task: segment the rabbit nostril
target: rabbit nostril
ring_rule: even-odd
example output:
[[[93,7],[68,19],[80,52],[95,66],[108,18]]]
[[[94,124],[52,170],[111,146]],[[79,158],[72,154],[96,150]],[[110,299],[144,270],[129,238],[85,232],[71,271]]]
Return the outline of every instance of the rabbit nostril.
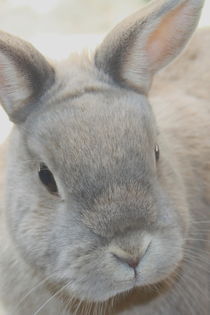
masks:
[[[126,260],[127,264],[131,267],[135,269],[138,265],[140,260],[139,258],[133,258]]]
[[[130,256],[124,257],[119,255],[113,254],[115,258],[116,258],[120,261],[129,265],[130,267],[135,269],[138,265],[140,261],[140,258],[138,257],[134,257]]]

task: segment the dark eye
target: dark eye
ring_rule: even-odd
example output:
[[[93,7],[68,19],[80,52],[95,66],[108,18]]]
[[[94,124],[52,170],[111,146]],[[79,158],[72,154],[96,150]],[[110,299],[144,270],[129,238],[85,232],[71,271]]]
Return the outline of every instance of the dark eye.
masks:
[[[39,173],[39,177],[41,181],[45,186],[51,194],[59,195],[58,194],[58,190],[57,185],[55,181],[54,177],[52,173],[44,163],[41,163],[40,166]]]
[[[155,147],[154,151],[155,149],[155,155],[156,161],[158,161],[160,156],[159,146],[156,144]]]

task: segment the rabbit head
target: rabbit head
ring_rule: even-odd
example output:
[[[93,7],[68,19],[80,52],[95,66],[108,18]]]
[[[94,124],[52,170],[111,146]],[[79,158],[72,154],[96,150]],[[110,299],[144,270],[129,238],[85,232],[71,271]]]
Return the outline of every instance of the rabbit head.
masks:
[[[197,24],[203,2],[199,0],[162,0],[152,2],[149,6],[126,19],[111,32],[97,49],[92,58],[83,57],[73,57],[64,63],[52,65],[28,43],[4,33],[0,34],[0,97],[2,105],[15,125],[12,133],[8,165],[6,209],[8,229],[19,254],[22,259],[51,283],[61,287],[72,296],[93,301],[102,301],[122,292],[130,290],[137,286],[141,287],[163,281],[172,275],[178,267],[183,257],[184,240],[188,230],[188,208],[185,196],[185,189],[178,162],[173,153],[173,144],[167,142],[167,135],[162,134],[147,97],[154,74],[173,59],[182,50]]]

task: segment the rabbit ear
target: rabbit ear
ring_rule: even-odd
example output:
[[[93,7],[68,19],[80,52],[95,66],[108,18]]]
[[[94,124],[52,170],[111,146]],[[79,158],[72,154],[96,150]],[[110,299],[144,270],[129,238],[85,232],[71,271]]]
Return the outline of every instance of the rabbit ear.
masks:
[[[167,64],[180,53],[197,25],[204,0],[156,0],[144,9],[139,11],[123,21],[111,31],[96,51],[95,58],[95,63],[97,67],[112,76],[115,81],[122,85],[126,85],[143,93],[147,94],[151,84],[153,74]]]
[[[41,54],[30,44],[22,40],[4,32],[0,32],[0,102],[12,121],[16,123],[22,123],[38,102],[41,97],[54,81],[54,70]]]

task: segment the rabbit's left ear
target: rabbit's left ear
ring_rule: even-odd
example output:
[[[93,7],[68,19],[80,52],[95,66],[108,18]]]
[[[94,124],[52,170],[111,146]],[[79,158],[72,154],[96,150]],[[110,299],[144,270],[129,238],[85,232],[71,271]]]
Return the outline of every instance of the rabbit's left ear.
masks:
[[[146,7],[125,20],[115,27],[98,48],[95,55],[95,63],[97,67],[108,74],[119,84],[127,86],[146,94],[150,87],[153,75],[157,71],[167,64],[180,53],[197,25],[204,0],[156,0]]]
[[[20,123],[24,121],[39,101],[41,97],[54,81],[54,70],[44,57],[31,45],[23,40],[4,32],[0,32],[0,101],[3,107],[12,121],[16,123]]]

